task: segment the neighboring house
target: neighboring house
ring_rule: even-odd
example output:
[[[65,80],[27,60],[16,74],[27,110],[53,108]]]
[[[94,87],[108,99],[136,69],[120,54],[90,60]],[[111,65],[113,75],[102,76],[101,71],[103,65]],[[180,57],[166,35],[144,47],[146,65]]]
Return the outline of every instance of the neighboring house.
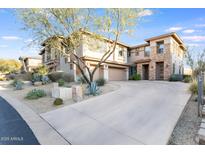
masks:
[[[184,75],[192,75],[192,69],[190,68],[184,68]]]
[[[26,70],[30,72],[35,68],[42,64],[42,58],[40,57],[23,57],[23,58],[25,64]]]
[[[110,81],[113,80],[128,80],[130,76],[137,72],[141,75],[143,80],[168,80],[171,74],[183,74],[183,55],[185,51],[184,45],[182,41],[176,33],[171,33],[167,34],[154,37],[144,40],[148,43],[132,47],[131,47],[123,43],[118,42],[114,53],[110,56],[106,62],[102,64],[95,74],[94,79],[103,78]],[[95,66],[100,59],[104,53],[109,47],[113,41],[104,37],[102,41],[92,37],[92,33],[85,31],[83,32],[79,48],[75,51],[77,55],[81,57],[91,69]],[[73,74],[75,80],[77,80],[81,75],[79,70],[71,62],[69,56],[63,57],[59,51],[65,50],[59,39],[57,42],[59,42],[58,47],[53,48],[44,41],[42,44],[43,48],[39,54],[42,55],[43,63],[47,65],[50,71],[57,71],[59,70]]]

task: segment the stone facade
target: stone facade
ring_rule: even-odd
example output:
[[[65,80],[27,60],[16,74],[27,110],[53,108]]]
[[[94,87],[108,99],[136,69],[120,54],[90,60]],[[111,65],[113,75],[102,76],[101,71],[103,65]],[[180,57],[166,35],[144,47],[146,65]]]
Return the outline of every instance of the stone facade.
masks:
[[[173,37],[169,36],[158,39],[156,39],[149,41],[149,43],[142,46],[138,46],[136,47],[131,49],[131,55],[129,61],[131,63],[136,63],[136,65],[137,73],[141,75],[142,79],[144,79],[144,75],[143,66],[147,65],[148,67],[148,79],[151,80],[156,80],[157,73],[159,74],[159,72],[157,72],[157,66],[158,62],[163,64],[163,80],[169,80],[170,76],[173,74],[183,74],[183,60],[185,49],[181,47],[179,43],[177,43]],[[163,52],[161,53],[157,53],[157,42],[163,42]],[[145,56],[145,50],[146,46],[150,48],[150,54],[149,56]],[[173,65],[177,67],[173,69]],[[135,53],[138,52],[140,53]]]

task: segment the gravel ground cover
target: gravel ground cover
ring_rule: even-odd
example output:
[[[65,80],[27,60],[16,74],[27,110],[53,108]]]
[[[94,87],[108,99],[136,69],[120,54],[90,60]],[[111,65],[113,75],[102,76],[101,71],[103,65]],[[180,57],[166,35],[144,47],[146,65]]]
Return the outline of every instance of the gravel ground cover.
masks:
[[[51,90],[53,86],[52,84],[49,84],[35,87],[28,83],[24,85],[24,86],[23,90],[14,90],[14,89],[9,83],[11,82],[0,82],[0,94],[1,92],[5,93],[10,96],[17,99],[28,106],[37,113],[39,114],[47,112],[59,108],[76,103],[71,99],[64,101],[62,105],[56,106],[53,105],[53,103],[55,99],[51,97]],[[40,89],[44,90],[47,94],[47,96],[34,100],[29,100],[25,99],[26,94],[33,89]],[[120,88],[120,85],[113,83],[108,83],[101,87],[100,86],[100,91],[101,91],[100,95],[114,91]],[[89,99],[93,97],[98,97],[96,96],[84,96],[84,100]],[[71,82],[71,85],[68,85],[70,88],[72,84]]]
[[[192,96],[192,97],[186,106],[183,113],[182,114],[171,136],[169,144],[172,145],[195,145],[197,144],[196,139],[196,135],[198,131],[201,120],[200,116],[199,118],[198,116],[197,103],[195,100],[195,97],[197,96]]]

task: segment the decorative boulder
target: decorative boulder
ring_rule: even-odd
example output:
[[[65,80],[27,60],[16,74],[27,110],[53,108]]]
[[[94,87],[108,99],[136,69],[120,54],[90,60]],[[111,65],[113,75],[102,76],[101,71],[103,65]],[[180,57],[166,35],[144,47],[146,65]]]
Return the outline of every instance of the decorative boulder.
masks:
[[[72,88],[72,97],[75,102],[77,102],[83,100],[83,87],[80,85],[73,85]]]
[[[61,87],[55,87],[53,88],[52,89],[52,97],[55,98],[61,98],[63,100],[71,99],[72,97],[72,89],[71,88]]]

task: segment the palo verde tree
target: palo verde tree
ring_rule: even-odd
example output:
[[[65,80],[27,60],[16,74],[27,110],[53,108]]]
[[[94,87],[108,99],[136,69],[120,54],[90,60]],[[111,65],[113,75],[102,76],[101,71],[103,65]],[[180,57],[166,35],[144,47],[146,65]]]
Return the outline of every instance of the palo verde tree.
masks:
[[[61,9],[52,8],[48,9],[17,9],[17,13],[24,25],[24,29],[32,32],[34,42],[39,44],[48,38],[52,38],[49,45],[55,45],[53,40],[60,40],[63,45],[66,49],[61,51],[63,56],[70,56],[73,63],[77,66],[86,82],[90,85],[93,80],[93,77],[96,71],[101,65],[101,64],[105,63],[115,50],[120,37],[124,33],[132,33],[135,29],[137,23],[141,17],[145,15],[143,9],[85,9],[73,9],[75,8]],[[84,30],[93,32],[91,37],[97,40],[103,40],[103,35],[113,40],[109,48],[104,51],[101,51],[103,54],[96,66],[91,70],[83,60],[77,53],[76,55],[76,50],[79,46],[82,38],[82,34]]]

